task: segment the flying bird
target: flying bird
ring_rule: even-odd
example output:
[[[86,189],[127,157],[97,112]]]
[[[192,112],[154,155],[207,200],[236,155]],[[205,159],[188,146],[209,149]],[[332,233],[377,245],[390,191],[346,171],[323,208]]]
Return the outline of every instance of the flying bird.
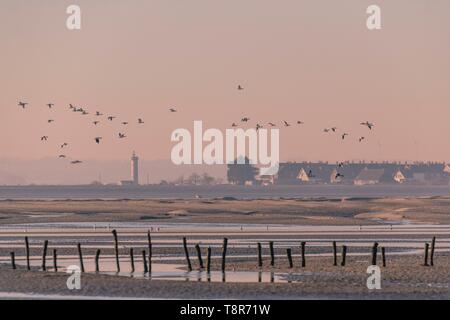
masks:
[[[250,119],[251,118],[245,117],[241,119],[241,122],[248,122]]]
[[[139,118],[138,120],[138,124],[144,124],[144,123],[143,119]]]
[[[22,107],[24,110],[28,104],[27,102],[19,102],[18,105]]]
[[[344,164],[343,162],[339,162],[338,165],[339,168],[341,168],[345,165]]]
[[[47,141],[48,140],[48,136],[42,136],[41,139],[41,141]]]
[[[305,123],[301,121],[297,121],[297,124],[300,125],[304,124]]]
[[[64,143],[59,147],[63,148],[69,145],[67,144],[69,143]]]
[[[126,135],[122,133],[119,133],[119,137],[120,139],[125,138],[126,138]]]
[[[276,125],[274,123],[270,122],[267,124],[272,127],[275,127]]]
[[[70,164],[79,164],[83,162],[79,160],[75,160],[70,162],[72,163]]]
[[[330,130],[331,129],[325,128],[323,131],[326,133],[328,133]]]
[[[122,125],[128,125],[128,122],[122,122]]]
[[[365,137],[360,137],[359,140],[359,142],[363,142],[361,141],[365,140]]]
[[[108,116],[108,120],[111,121],[112,121],[117,117],[113,116]]]
[[[48,103],[47,105],[49,108],[50,109],[55,105],[52,103]]]
[[[237,124],[233,122],[231,126],[232,127],[237,127]]]
[[[52,119],[50,119],[46,122],[51,123],[55,121]]]
[[[343,133],[341,137],[342,139],[343,141],[347,135],[348,136],[347,132],[346,134],[345,132],[344,135]]]
[[[374,126],[374,124],[369,122],[370,121],[368,121],[360,123],[361,125],[366,126],[367,126],[371,131]]]
[[[102,138],[103,137],[96,137],[95,140],[96,143],[99,144]]]
[[[338,173],[335,175],[335,179],[344,178],[344,175],[340,173]]]
[[[245,89],[240,85],[239,84],[237,89],[240,91]]]
[[[177,110],[173,108],[170,108],[169,111],[173,113],[177,112]]]
[[[285,127],[289,127],[290,125],[287,121],[283,121]]]
[[[256,127],[256,131],[257,131],[262,128],[263,128],[263,126],[259,124],[257,124]]]
[[[95,115],[98,116],[102,116],[103,114],[98,111],[97,110]]]
[[[93,121],[92,123],[95,125],[96,125],[100,122],[98,121]]]
[[[336,132],[338,128],[337,127],[333,127],[330,129],[334,132]]]
[[[66,155],[61,154],[60,156],[59,154],[59,158],[66,158]]]

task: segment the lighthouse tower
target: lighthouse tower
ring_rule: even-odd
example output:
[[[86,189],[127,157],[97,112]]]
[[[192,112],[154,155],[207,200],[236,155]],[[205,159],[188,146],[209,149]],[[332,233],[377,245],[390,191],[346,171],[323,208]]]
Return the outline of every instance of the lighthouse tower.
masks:
[[[133,154],[131,158],[131,179],[134,185],[139,185],[139,158],[137,157],[135,152],[133,150]]]

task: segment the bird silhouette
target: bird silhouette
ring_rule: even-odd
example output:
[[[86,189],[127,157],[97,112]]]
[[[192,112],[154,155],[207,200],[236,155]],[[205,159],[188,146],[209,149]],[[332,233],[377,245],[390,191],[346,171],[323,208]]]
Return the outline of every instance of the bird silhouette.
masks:
[[[241,119],[241,122],[248,122],[250,119],[251,118],[245,117]]]
[[[368,121],[360,123],[361,125],[366,126],[367,126],[371,131],[374,126],[374,124],[369,122],[370,121]]]
[[[63,148],[68,146],[68,143],[63,143],[63,145],[62,143],[60,147]]]
[[[283,121],[285,127],[289,127],[290,125],[287,121]]]
[[[99,144],[102,138],[103,137],[96,137],[95,140],[96,143]]]
[[[52,119],[47,120],[48,123],[51,123],[55,121]]]
[[[95,115],[98,116],[102,116],[103,114],[98,111],[96,111]]]
[[[359,142],[363,142],[361,141],[365,140],[365,137],[360,137],[359,140]]]
[[[169,111],[173,113],[177,112],[178,111],[174,108],[170,108]]]
[[[237,89],[240,91],[245,89],[240,85],[239,84]]]
[[[341,137],[342,139],[343,141],[347,135],[348,136],[347,132],[346,134],[345,132],[344,135],[343,133]]]
[[[57,156],[60,158],[66,158],[66,155],[60,154],[62,155]]]
[[[304,124],[305,123],[301,121],[297,121],[297,124],[300,125]]]
[[[126,138],[126,135],[122,133],[119,133],[119,138],[121,139]]]
[[[344,175],[340,173],[338,173],[335,175],[335,179],[344,178]]]
[[[341,168],[345,165],[344,164],[343,162],[339,162],[338,165],[339,168]]]
[[[19,102],[18,105],[22,107],[24,110],[28,104],[27,102]]]
[[[122,125],[128,125],[128,122],[122,122]]]
[[[272,127],[275,127],[277,125],[271,122],[269,122],[268,125]]]
[[[143,119],[139,118],[138,120],[138,124],[144,124],[144,123]]]
[[[233,122],[231,126],[232,127],[237,127],[237,124]]]
[[[336,132],[338,128],[337,127],[333,127],[330,129],[334,132]]]
[[[95,125],[96,125],[100,122],[98,121],[93,121],[92,123]]]
[[[48,140],[48,136],[42,136],[41,139],[41,141],[47,141]]]
[[[328,133],[330,130],[331,129],[325,128],[323,131],[323,132]]]
[[[263,128],[263,126],[259,124],[256,124],[256,131],[257,131],[262,128]]]
[[[108,120],[111,121],[112,121],[117,117],[113,116],[108,116]]]
[[[79,160],[75,160],[70,162],[72,163],[70,164],[79,164],[83,162]]]
[[[52,103],[48,103],[47,105],[49,108],[50,109],[55,105]]]

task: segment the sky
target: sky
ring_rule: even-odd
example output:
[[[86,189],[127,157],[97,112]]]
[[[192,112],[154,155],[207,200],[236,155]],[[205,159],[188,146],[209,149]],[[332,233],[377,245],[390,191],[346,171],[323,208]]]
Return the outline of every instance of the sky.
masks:
[[[1,122],[0,163],[29,163],[14,170],[7,166],[0,167],[0,183],[2,174],[20,177],[25,166],[28,176],[38,177],[24,181],[45,183],[47,174],[38,174],[32,170],[54,174],[50,181],[70,182],[69,176],[93,178],[80,168],[63,167],[76,173],[51,173],[55,159],[61,152],[59,145],[67,141],[71,146],[65,151],[70,159],[81,159],[94,171],[101,171],[101,162],[127,162],[133,150],[146,162],[168,160],[174,143],[170,141],[171,132],[178,128],[193,129],[193,120],[203,120],[204,127],[224,130],[245,116],[252,118],[250,124],[302,120],[305,125],[280,128],[280,161],[322,160],[327,161],[358,160],[426,161],[449,161],[448,122],[450,118],[450,2],[446,0],[424,1],[420,0],[372,1],[358,0],[325,1],[321,0],[194,0],[186,1],[164,0],[88,0],[84,1],[20,0],[2,0],[0,4],[0,116]],[[366,8],[373,3],[382,9],[382,30],[370,31],[366,28]],[[66,28],[66,8],[74,3],[82,9],[82,30],[71,31]],[[118,117],[112,124],[103,119],[97,127],[92,124],[96,110]],[[337,126],[338,133],[349,132],[349,137],[343,142],[338,134],[325,134],[322,129]],[[70,112],[68,103],[85,108],[92,114],[84,116]],[[370,132],[359,123],[366,121],[374,122],[375,128]],[[16,104],[21,100],[31,103],[24,111]],[[117,139],[118,132],[126,132],[127,139]],[[93,139],[102,135],[102,143],[98,146]],[[137,118],[144,118],[145,125],[136,125]],[[44,105],[50,102],[56,103],[51,111]],[[32,166],[37,161],[45,163],[48,158],[48,165]],[[46,143],[39,140],[44,134],[50,137]],[[129,127],[120,126],[121,120],[130,122]],[[175,107],[179,112],[170,114],[169,107]],[[357,142],[360,136],[367,137],[363,143]],[[237,85],[242,85],[245,89],[238,92]]]

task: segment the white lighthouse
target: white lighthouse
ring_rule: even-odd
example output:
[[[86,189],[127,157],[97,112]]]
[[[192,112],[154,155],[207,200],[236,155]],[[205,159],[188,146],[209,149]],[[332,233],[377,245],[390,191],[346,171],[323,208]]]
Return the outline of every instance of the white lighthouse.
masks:
[[[133,184],[135,185],[139,185],[139,158],[137,157],[135,152],[133,150],[133,154],[131,158],[131,179]]]

